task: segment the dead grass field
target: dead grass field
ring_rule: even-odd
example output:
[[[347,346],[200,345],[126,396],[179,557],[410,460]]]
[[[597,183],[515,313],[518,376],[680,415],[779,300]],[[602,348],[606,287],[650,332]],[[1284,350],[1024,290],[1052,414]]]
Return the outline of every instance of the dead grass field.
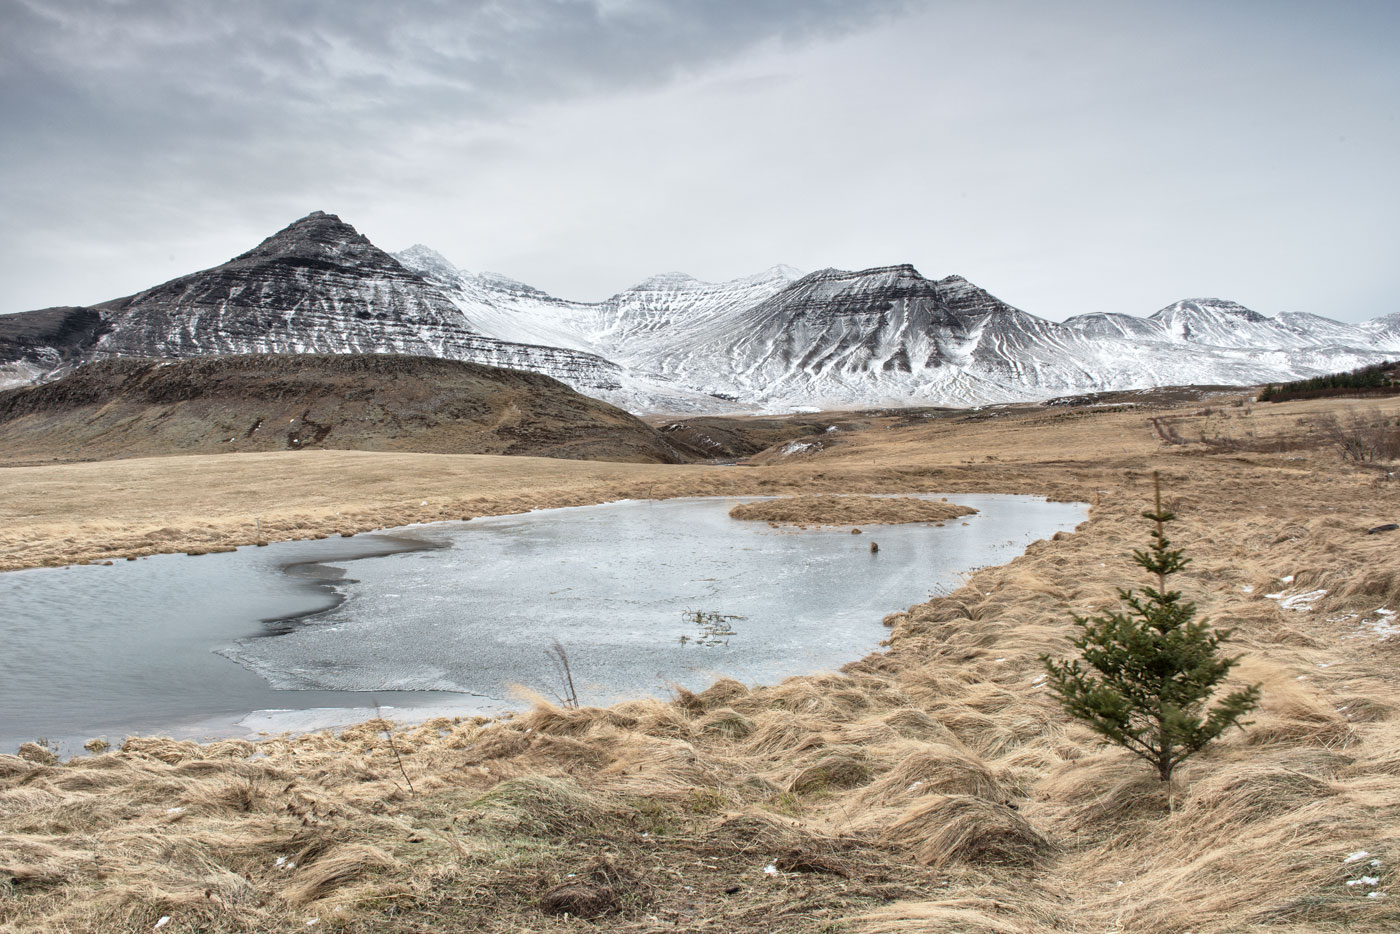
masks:
[[[723,680],[702,693],[574,711],[547,705],[499,722],[441,720],[402,729],[385,722],[260,744],[131,739],[123,750],[50,765],[0,755],[0,931],[154,931],[233,931],[986,932],[1334,932],[1400,930],[1400,616],[1400,532],[1368,534],[1368,528],[1400,520],[1400,484],[1390,467],[1346,462],[1308,427],[1315,416],[1362,409],[1346,400],[1232,406],[1169,410],[1021,410],[924,421],[891,417],[834,437],[818,455],[761,455],[759,468],[661,467],[535,460],[321,452],[4,469],[4,560],[11,566],[251,539],[251,515],[278,537],[630,496],[720,493],[1003,491],[1089,500],[1090,520],[1006,565],[976,572],[957,593],[889,615],[889,648],[832,672],[757,687]],[[1168,789],[1142,764],[1066,720],[1045,690],[1038,655],[1067,653],[1071,617],[1113,604],[1117,587],[1142,582],[1128,552],[1144,544],[1153,469],[1180,518],[1170,531],[1194,561],[1177,580],[1209,620],[1234,627],[1239,678],[1265,685],[1255,723],[1183,764]],[[1248,452],[1215,439],[1292,439]],[[1151,419],[1168,416],[1181,443],[1165,440]],[[1394,419],[1400,399],[1379,410]]]

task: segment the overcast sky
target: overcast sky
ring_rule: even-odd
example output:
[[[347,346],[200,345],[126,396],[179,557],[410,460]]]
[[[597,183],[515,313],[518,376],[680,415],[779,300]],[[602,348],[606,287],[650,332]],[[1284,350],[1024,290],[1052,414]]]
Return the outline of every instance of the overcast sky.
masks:
[[[656,272],[675,270],[718,281],[786,262],[805,270],[913,263],[929,278],[959,273],[1026,311],[1056,319],[1093,310],[1147,314],[1183,296],[1229,297],[1267,314],[1296,309],[1353,321],[1400,311],[1400,7],[1394,0],[1143,2],[760,0],[401,0],[0,0],[0,312],[105,301],[226,260],[313,209],[336,213],[387,250],[424,242],[469,271],[495,270],[567,298],[598,300]]]

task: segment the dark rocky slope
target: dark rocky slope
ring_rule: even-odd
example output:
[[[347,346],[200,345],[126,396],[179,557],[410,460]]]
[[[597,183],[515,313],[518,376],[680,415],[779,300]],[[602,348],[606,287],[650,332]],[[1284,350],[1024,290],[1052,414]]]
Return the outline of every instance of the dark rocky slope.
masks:
[[[0,386],[9,381],[23,381],[61,374],[83,362],[99,338],[111,328],[97,309],[80,306],[62,306],[0,316]]]

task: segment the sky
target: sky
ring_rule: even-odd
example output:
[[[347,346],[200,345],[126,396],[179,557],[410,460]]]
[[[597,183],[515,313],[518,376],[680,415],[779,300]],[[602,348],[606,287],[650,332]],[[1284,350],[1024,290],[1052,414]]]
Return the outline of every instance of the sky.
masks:
[[[1353,322],[1400,311],[1400,7],[1392,0],[1101,2],[1020,0],[405,0],[0,0],[0,313],[109,300],[225,261],[314,209],[335,213],[386,250],[424,243],[468,271],[497,271],[567,299],[599,300],[656,273],[676,270],[717,282],[785,263],[806,270],[912,263],[928,278],[960,274],[1026,311],[1052,319],[1101,310],[1145,315],[1184,297],[1221,296],[1268,314],[1299,310]]]

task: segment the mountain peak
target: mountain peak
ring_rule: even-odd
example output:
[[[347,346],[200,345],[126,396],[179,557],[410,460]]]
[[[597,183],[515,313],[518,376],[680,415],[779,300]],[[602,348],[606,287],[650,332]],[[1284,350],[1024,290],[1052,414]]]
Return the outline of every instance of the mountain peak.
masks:
[[[750,275],[731,280],[730,285],[757,286],[779,284],[784,286],[804,277],[806,273],[794,267],[784,264],[776,264],[768,268]]]
[[[409,256],[432,260],[449,265],[453,265],[444,256],[435,250],[421,243],[416,243],[394,254],[397,256]]]
[[[1199,297],[1180,300],[1152,314],[1151,318],[1167,322],[1179,316],[1198,318],[1224,316],[1254,322],[1267,320],[1265,316],[1234,301],[1212,297]]]
[[[318,210],[310,213],[292,222],[272,236],[276,237],[289,235],[304,234],[316,231],[331,230],[347,230],[357,234],[352,226],[346,223],[337,215]]]
[[[369,240],[337,216],[321,211],[315,211],[286,226],[249,251],[236,257],[234,261],[271,259],[279,257],[294,257],[302,259],[336,259],[349,255],[361,254],[371,251],[380,252]]]
[[[460,269],[435,250],[420,243],[409,247],[392,255],[406,267],[426,277],[444,282],[450,282],[465,274],[465,271]]]
[[[801,270],[788,264],[779,263],[770,267],[761,274],[772,277],[783,277],[793,279],[799,278],[806,273]]]
[[[671,271],[651,276],[633,286],[629,291],[653,290],[662,289],[687,288],[700,285],[700,280],[686,273],[678,271]]]
[[[887,266],[873,267],[852,271],[828,267],[808,274],[801,281],[810,280],[814,282],[821,281],[850,281],[891,282],[902,279],[911,279],[919,281],[926,281],[913,265],[905,263]]]

